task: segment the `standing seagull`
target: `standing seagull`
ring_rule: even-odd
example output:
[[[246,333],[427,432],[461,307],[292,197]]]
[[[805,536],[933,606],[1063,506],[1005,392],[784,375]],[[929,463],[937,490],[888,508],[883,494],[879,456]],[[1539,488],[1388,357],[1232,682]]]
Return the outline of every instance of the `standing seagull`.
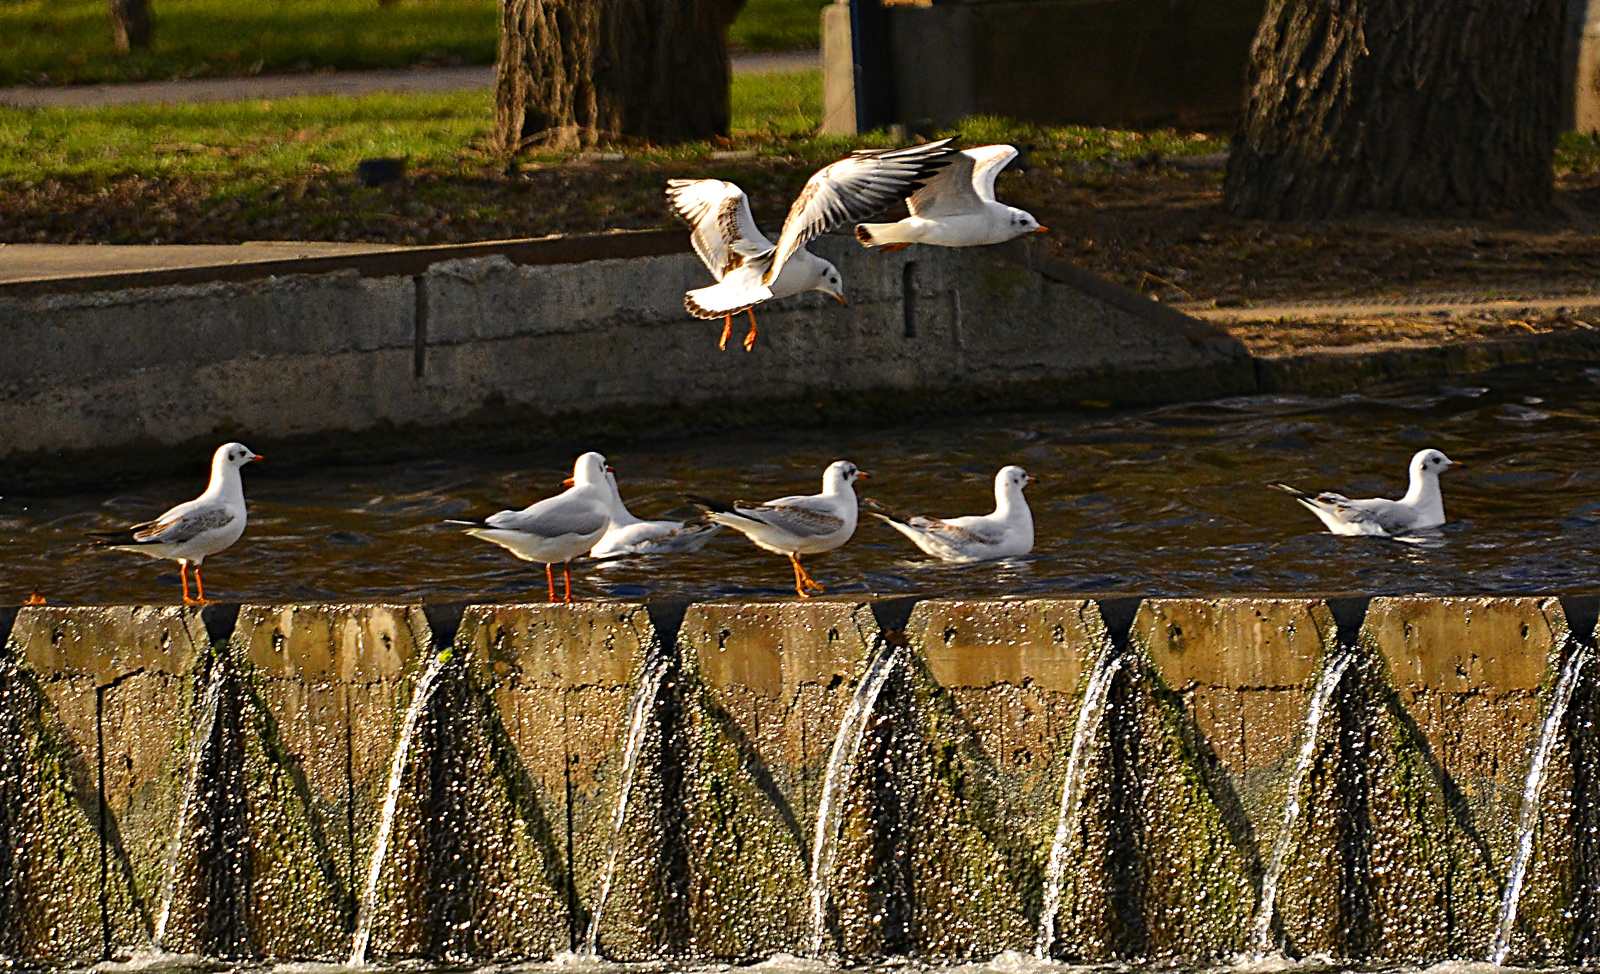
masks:
[[[818,289],[845,304],[841,277],[835,265],[805,250],[806,242],[837,227],[870,215],[900,200],[956,157],[946,140],[900,149],[860,150],[815,172],[792,205],[776,246],[762,234],[753,219],[745,192],[733,183],[716,179],[668,180],[667,196],[675,213],[691,227],[691,245],[719,283],[686,292],[685,308],[701,319],[726,319],[718,347],[724,349],[730,336],[732,315],[748,311],[752,327],[743,342],[747,351],[753,348],[757,330],[752,307],[770,299]]]
[[[519,559],[546,564],[549,601],[556,601],[552,564],[563,563],[566,602],[571,603],[570,561],[588,552],[603,535],[609,525],[606,475],[610,469],[602,455],[589,451],[577,458],[568,490],[518,511],[502,511],[480,521],[450,520],[445,523],[469,526],[466,534],[500,545]]]
[[[854,228],[857,238],[865,246],[894,252],[915,243],[949,247],[968,247],[1001,243],[1031,232],[1047,232],[1029,212],[997,202],[995,194],[996,177],[1019,153],[1012,145],[991,145],[967,149],[955,155],[952,162],[908,199],[909,217],[895,223],[879,224],[861,223]]]
[[[869,499],[864,502],[876,516],[908,538],[925,553],[949,562],[968,563],[1021,556],[1029,553],[1033,547],[1034,535],[1031,513],[1023,494],[1024,487],[1037,481],[1019,466],[1007,465],[997,473],[994,483],[996,509],[992,514],[944,519],[918,515],[908,516],[884,509]]]
[[[802,566],[798,557],[803,554],[819,554],[839,548],[849,540],[857,525],[858,507],[852,483],[869,477],[852,463],[840,460],[829,465],[823,475],[823,488],[820,494],[783,497],[760,505],[730,504],[692,496],[691,500],[708,508],[711,521],[740,531],[760,548],[790,557],[793,566],[797,593],[802,598],[809,597],[809,591],[822,592],[824,588],[813,581]]]
[[[91,532],[96,544],[115,550],[135,552],[151,557],[179,561],[184,604],[206,604],[201,569],[204,558],[228,548],[242,536],[248,520],[240,470],[244,464],[264,459],[236,441],[219,447],[213,456],[209,483],[205,491],[195,499],[172,508],[154,520],[113,532]],[[189,596],[188,569],[193,565],[197,597]]]
[[[721,527],[703,516],[687,521],[657,520],[641,520],[630,513],[621,500],[614,473],[607,471],[609,528],[589,553],[592,558],[601,559],[634,554],[664,554],[693,553],[701,550]]]
[[[1314,496],[1284,484],[1276,483],[1268,485],[1287,493],[1318,517],[1333,534],[1347,536],[1400,537],[1415,531],[1434,528],[1446,523],[1438,477],[1442,472],[1460,465],[1435,449],[1425,449],[1415,454],[1410,462],[1408,491],[1401,500],[1375,499],[1350,499],[1336,493],[1324,492]]]

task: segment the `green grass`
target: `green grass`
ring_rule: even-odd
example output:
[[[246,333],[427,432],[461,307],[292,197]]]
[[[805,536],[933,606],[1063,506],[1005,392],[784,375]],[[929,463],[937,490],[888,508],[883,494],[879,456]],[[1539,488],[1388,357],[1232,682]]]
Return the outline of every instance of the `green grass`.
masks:
[[[464,160],[475,164],[489,161],[486,145],[492,117],[492,95],[485,90],[423,95],[322,96],[265,101],[120,106],[88,109],[0,110],[0,179],[34,180],[66,176],[116,176],[172,177],[201,175],[284,176],[315,169],[350,169],[363,158],[399,156],[419,168],[455,167]],[[734,135],[746,139],[804,135],[820,124],[821,72],[741,76],[732,82]],[[703,153],[709,148],[703,145],[664,154]]]
[[[374,0],[153,0],[153,40],[150,49],[121,56],[111,46],[106,0],[0,0],[0,84],[101,82],[336,68],[356,70],[400,68],[419,63],[491,63],[495,57],[499,15],[496,0],[401,0],[383,8]]]
[[[729,44],[749,50],[776,50],[796,48],[815,48],[820,46],[820,22],[822,10],[831,0],[748,0],[729,33]]]
[[[112,50],[106,0],[0,0],[0,85],[89,83],[334,69],[343,70],[395,69],[420,64],[493,64],[499,31],[498,0],[398,0],[384,7],[375,0],[152,0],[153,41],[150,49],[123,55]],[[747,50],[818,46],[821,0],[750,0],[730,32],[730,42]]]
[[[1563,134],[1558,145],[1555,158],[1555,167],[1558,174],[1595,176],[1600,173],[1600,134],[1569,132]]]

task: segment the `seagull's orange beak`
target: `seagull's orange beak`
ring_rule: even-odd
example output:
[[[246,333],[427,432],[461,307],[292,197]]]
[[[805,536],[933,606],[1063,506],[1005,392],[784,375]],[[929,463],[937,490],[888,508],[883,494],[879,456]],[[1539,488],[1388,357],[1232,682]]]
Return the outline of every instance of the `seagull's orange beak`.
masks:
[[[567,477],[562,481],[562,485],[566,487],[570,487],[575,486],[575,478],[571,477]]]
[[[613,467],[608,464],[605,468],[605,472],[610,474],[614,474],[615,472]]]
[[[841,294],[834,294],[835,297],[839,304],[843,306],[849,305],[847,299]]]
[[[1030,232],[1039,233],[1045,233],[1049,232],[1048,227],[1043,226],[1039,226]]]
[[[1459,461],[1451,461],[1448,468],[1452,468],[1463,467],[1467,465],[1463,462]]]
[[[1038,482],[1038,478],[1029,474],[1026,478],[1025,483],[1029,485],[1034,484]]]
[[[264,455],[256,454],[251,459],[249,462],[257,462],[262,461],[265,459]]]
[[[859,480],[871,479],[869,474],[867,472],[858,470],[856,475]]]

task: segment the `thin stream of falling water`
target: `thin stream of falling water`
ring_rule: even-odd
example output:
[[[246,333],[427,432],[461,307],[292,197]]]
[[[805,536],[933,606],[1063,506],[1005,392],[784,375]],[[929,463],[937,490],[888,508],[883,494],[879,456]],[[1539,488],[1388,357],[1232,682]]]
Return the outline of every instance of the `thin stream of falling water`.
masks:
[[[820,795],[809,884],[810,931],[808,941],[808,954],[815,958],[823,953],[826,940],[826,913],[829,885],[833,877],[838,843],[839,817],[844,793],[854,773],[857,755],[879,695],[900,658],[899,647],[880,637],[881,652],[874,657],[857,686],[849,707],[839,726]]]
[[[1548,761],[1558,736],[1581,670],[1591,657],[1590,648],[1581,645],[1569,655],[1560,672],[1536,745],[1525,783],[1519,815],[1518,836],[1501,905],[1496,937],[1488,956],[1489,963],[1502,966],[1509,951],[1522,889],[1531,857],[1540,810],[1540,796],[1546,776]]]
[[[1047,960],[1056,936],[1056,915],[1059,909],[1066,866],[1066,856],[1069,838],[1076,825],[1084,788],[1084,768],[1088,754],[1102,721],[1112,679],[1122,662],[1122,657],[1108,639],[1084,692],[1076,724],[1064,780],[1057,826],[1052,844],[1034,956]]]
[[[639,756],[654,704],[666,674],[670,660],[670,654],[663,652],[647,664],[630,707],[630,715],[619,783],[617,803],[613,814],[610,847],[598,881],[594,908],[585,938],[583,956],[598,957],[598,941],[603,913],[614,878],[621,847],[621,839]]]
[[[1274,914],[1276,893],[1301,811],[1301,790],[1314,760],[1322,718],[1347,669],[1357,656],[1354,647],[1345,647],[1328,663],[1312,695],[1306,717],[1300,751],[1286,790],[1286,800],[1281,830],[1274,845],[1273,853],[1263,877],[1259,903],[1251,922],[1249,949],[1258,955],[1269,953],[1274,947],[1271,928]]]
[[[176,875],[193,804],[197,796],[201,767],[205,751],[217,734],[220,699],[226,676],[222,659],[213,657],[207,688],[202,699],[201,714],[193,729],[185,757],[186,779],[180,798],[173,831],[169,839],[161,890],[161,904],[154,930],[153,943],[157,948],[162,946],[166,936],[177,883]]]
[[[391,840],[395,815],[411,742],[436,686],[439,677],[452,655],[447,651],[439,654],[429,664],[416,684],[392,758],[387,788],[357,918],[357,926],[347,966],[356,967],[364,965],[375,911],[377,890],[382,866]]]

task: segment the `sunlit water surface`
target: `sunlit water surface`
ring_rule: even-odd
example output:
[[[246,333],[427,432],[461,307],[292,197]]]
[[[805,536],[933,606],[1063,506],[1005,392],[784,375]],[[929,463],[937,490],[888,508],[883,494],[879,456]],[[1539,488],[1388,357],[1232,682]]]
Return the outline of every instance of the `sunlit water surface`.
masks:
[[[890,427],[753,433],[657,443],[596,441],[617,470],[625,500],[637,516],[684,515],[684,492],[750,500],[817,491],[822,467],[848,457],[873,474],[860,493],[912,511],[948,516],[991,510],[993,473],[1004,463],[1019,463],[1040,479],[1029,491],[1038,540],[1030,558],[958,568],[929,561],[886,526],[867,516],[847,547],[806,563],[829,593],[875,592],[992,597],[1111,591],[1156,595],[1274,592],[1452,593],[1552,592],[1586,588],[1596,576],[1600,521],[1600,371],[1571,369],[1474,376],[1456,385],[1412,384],[1339,397],[1255,396],[1131,411],[1093,410],[1001,414]],[[245,471],[251,523],[243,540],[205,565],[209,596],[228,600],[513,600],[544,596],[544,572],[442,522],[520,506],[559,491],[573,454],[519,452],[510,433],[506,452],[394,464],[291,469],[277,456]],[[87,546],[84,532],[144,520],[200,491],[205,457],[196,457],[196,475],[115,494],[0,498],[0,603],[16,603],[36,588],[53,602],[76,604],[176,601],[177,566]],[[618,599],[793,596],[786,562],[725,531],[702,554],[575,565],[577,595]],[[1410,455],[1433,446],[1468,465],[1443,478],[1448,526],[1420,544],[1334,537],[1268,481],[1364,496],[1400,496]]]

